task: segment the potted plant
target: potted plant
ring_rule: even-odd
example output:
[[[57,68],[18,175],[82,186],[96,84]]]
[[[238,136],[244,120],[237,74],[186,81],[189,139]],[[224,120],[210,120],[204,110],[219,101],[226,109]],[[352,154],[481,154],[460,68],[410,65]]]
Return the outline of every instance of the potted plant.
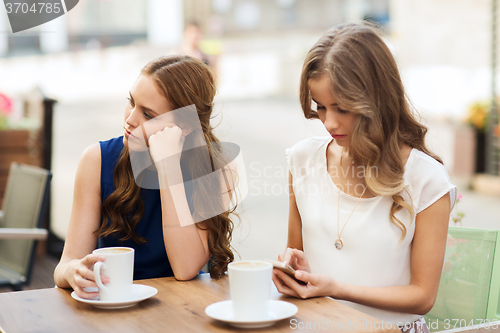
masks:
[[[484,173],[486,170],[485,165],[486,127],[488,118],[488,114],[490,109],[490,103],[485,101],[476,101],[468,107],[467,123],[473,127],[475,131],[476,143],[475,171],[477,173]]]
[[[8,122],[9,116],[12,112],[13,108],[13,104],[12,99],[11,99],[7,96],[4,94],[0,93],[0,130],[5,130],[8,126]]]
[[[21,104],[16,100],[0,92],[0,205],[3,198],[3,194],[5,187],[10,166],[12,162],[41,166],[40,142],[39,138],[40,132],[40,119],[25,117],[23,113],[18,111],[25,109],[25,103]]]

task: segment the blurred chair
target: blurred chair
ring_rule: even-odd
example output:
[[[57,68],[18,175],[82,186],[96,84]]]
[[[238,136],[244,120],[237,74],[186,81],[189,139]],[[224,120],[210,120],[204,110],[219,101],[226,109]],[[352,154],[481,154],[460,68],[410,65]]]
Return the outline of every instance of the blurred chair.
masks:
[[[479,229],[456,227],[450,227],[447,241],[445,261],[435,304],[431,311],[424,317],[431,331],[469,327],[475,325],[500,319],[500,232],[496,230]]]
[[[47,239],[47,229],[41,229],[46,210],[48,207],[49,187],[51,176],[50,171],[38,167],[20,164],[13,162],[10,167],[2,209],[0,224],[0,287],[10,286],[15,291],[21,290],[21,285],[29,285],[37,247],[37,241]]]

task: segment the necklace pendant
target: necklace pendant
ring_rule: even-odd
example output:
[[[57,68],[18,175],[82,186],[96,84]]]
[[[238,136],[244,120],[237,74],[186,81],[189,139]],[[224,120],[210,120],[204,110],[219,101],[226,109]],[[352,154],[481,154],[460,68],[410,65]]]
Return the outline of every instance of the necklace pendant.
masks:
[[[335,247],[337,250],[341,250],[343,247],[343,242],[341,238],[338,238],[335,242]]]

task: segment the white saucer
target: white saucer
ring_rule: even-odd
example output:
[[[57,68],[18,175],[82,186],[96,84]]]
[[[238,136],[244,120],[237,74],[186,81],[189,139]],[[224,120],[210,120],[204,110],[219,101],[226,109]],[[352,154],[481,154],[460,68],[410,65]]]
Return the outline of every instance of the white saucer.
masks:
[[[270,326],[276,322],[290,317],[296,314],[298,310],[297,306],[288,302],[276,300],[269,300],[269,311],[267,318],[257,319],[259,320],[245,321],[234,319],[232,301],[228,300],[215,303],[210,305],[205,309],[205,313],[211,318],[222,321],[238,328],[258,328]]]
[[[138,284],[132,284],[132,295],[127,300],[121,301],[100,301],[98,297],[94,299],[85,299],[80,297],[73,291],[70,295],[76,300],[85,303],[90,304],[96,308],[109,309],[117,309],[130,307],[135,305],[139,302],[147,299],[157,294],[158,290],[155,288],[150,286]]]

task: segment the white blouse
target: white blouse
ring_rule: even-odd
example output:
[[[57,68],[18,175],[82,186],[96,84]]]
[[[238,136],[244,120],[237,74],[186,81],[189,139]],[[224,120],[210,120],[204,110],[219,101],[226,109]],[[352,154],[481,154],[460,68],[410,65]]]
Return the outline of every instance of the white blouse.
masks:
[[[302,224],[303,249],[309,261],[313,273],[324,274],[342,282],[360,286],[377,287],[408,285],[410,281],[410,263],[411,245],[415,229],[415,219],[404,208],[394,215],[406,225],[407,235],[401,243],[400,239],[403,232],[389,220],[389,213],[393,201],[391,197],[361,198],[341,235],[344,246],[340,251],[335,248],[335,242],[337,238],[337,201],[340,194],[340,231],[359,199],[339,190],[327,172],[326,149],[332,137],[315,137],[301,141],[286,151],[288,166],[293,178],[293,189]],[[407,187],[401,194],[406,202],[411,202],[417,215],[450,191],[451,209],[456,201],[456,188],[451,182],[444,166],[428,155],[413,148],[405,166],[404,180]],[[377,309],[347,301],[339,301],[345,304],[394,325],[416,321],[421,316]]]

